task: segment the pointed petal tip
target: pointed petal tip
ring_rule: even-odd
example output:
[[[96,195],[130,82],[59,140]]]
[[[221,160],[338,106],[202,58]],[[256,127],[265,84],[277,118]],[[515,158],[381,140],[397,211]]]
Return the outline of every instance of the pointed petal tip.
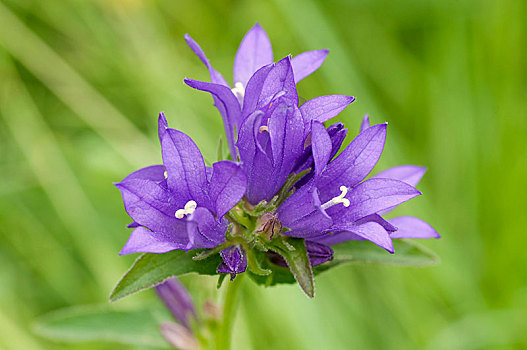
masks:
[[[126,245],[125,247],[123,247],[121,251],[117,254],[120,256],[128,255],[129,254],[133,253],[134,252],[130,252],[126,249]]]

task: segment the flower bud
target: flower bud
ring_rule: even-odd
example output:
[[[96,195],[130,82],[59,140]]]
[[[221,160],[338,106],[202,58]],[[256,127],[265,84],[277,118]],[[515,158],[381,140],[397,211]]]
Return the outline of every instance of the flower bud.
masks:
[[[163,336],[167,342],[176,348],[184,350],[199,350],[200,346],[199,342],[195,336],[186,328],[176,323],[171,323],[167,322],[160,325],[160,330]]]
[[[258,219],[256,227],[255,233],[263,237],[269,241],[272,239],[275,234],[279,234],[282,229],[282,225],[278,219],[276,214],[269,213],[265,213]]]

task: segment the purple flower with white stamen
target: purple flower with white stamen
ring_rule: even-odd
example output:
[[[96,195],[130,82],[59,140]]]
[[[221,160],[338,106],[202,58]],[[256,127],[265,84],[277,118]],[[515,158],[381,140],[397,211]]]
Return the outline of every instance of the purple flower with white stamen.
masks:
[[[295,57],[287,56],[275,63],[270,42],[264,30],[257,24],[243,38],[234,60],[234,74],[232,87],[212,66],[199,45],[186,34],[185,41],[210,71],[210,83],[186,78],[185,83],[193,88],[210,93],[223,118],[231,159],[219,161],[207,167],[196,144],[183,132],[170,128],[163,113],[159,114],[158,126],[163,164],[150,166],[131,173],[115,186],[121,191],[126,211],[134,221],[127,226],[134,229],[120,254],[137,253],[164,253],[174,250],[186,250],[191,256],[181,252],[173,255],[193,259],[191,270],[209,274],[230,274],[231,280],[247,270],[259,283],[272,284],[295,279],[309,297],[314,295],[313,274],[342,262],[342,247],[331,247],[351,240],[367,240],[394,254],[393,239],[408,238],[439,238],[439,234],[426,222],[412,216],[401,216],[388,219],[382,217],[399,205],[422,194],[415,187],[425,172],[426,168],[409,165],[394,167],[367,178],[377,164],[385,145],[387,124],[370,125],[368,114],[363,118],[359,134],[340,152],[341,147],[348,132],[343,123],[335,123],[326,128],[323,123],[335,117],[354,101],[354,97],[343,95],[319,96],[299,105],[297,83],[317,69],[325,59],[328,50],[309,51]],[[167,282],[155,288],[169,308],[185,327],[189,328],[187,313],[196,314],[175,282]],[[175,339],[174,334],[187,334],[171,326],[166,329],[167,335]],[[199,261],[213,257],[211,264],[200,266]],[[311,268],[332,260],[335,253],[335,261],[315,269]]]
[[[136,227],[120,254],[127,254],[139,252],[162,253],[176,249],[191,249],[216,247],[224,241],[228,223],[224,216],[232,207],[238,203],[244,194],[247,182],[245,175],[239,166],[229,161],[221,161],[213,164],[210,179],[199,149],[189,137],[180,131],[169,128],[164,116],[161,112],[159,119],[159,136],[161,141],[163,164],[141,169],[129,175],[115,186],[121,191],[126,210],[133,220]]]
[[[273,52],[268,36],[260,25],[256,24],[244,37],[237,51],[234,61],[232,89],[219,72],[215,70],[199,45],[187,34],[184,39],[192,50],[208,68],[211,82],[202,82],[190,79],[185,79],[186,84],[194,88],[211,93],[215,104],[223,118],[228,143],[232,158],[235,159],[237,154],[235,145],[236,137],[235,130],[239,130],[244,120],[256,111],[267,108],[271,102],[280,95],[298,108],[298,97],[296,91],[296,84],[319,68],[324,61],[329,51],[325,50],[316,50],[305,52],[291,58],[287,57],[273,64]],[[353,101],[353,97],[341,95],[331,95],[318,97],[307,102],[300,107],[307,128],[305,136],[309,133],[310,122],[313,118],[322,122],[337,115]]]
[[[393,253],[392,238],[410,238],[414,229],[420,229],[419,234],[412,234],[421,238],[435,238],[440,237],[430,226],[419,219],[407,217],[397,218],[387,221],[379,215],[421,194],[414,186],[423,174],[423,168],[407,166],[394,168],[363,182],[376,164],[383,150],[386,134],[386,123],[365,128],[332,162],[333,143],[328,132],[321,123],[314,121],[312,129],[312,150],[314,166],[313,178],[289,197],[277,210],[282,225],[291,229],[283,234],[307,239],[328,245],[332,245],[353,239],[366,239]],[[403,224],[402,234],[398,234],[397,224]]]

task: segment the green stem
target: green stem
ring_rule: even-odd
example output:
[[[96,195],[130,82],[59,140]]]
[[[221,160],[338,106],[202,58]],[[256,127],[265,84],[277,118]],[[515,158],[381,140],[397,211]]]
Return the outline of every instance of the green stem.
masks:
[[[222,322],[218,329],[218,333],[216,335],[216,349],[221,350],[230,350],[231,333],[239,300],[239,295],[241,287],[243,283],[245,273],[241,274],[238,274],[234,281],[230,281],[227,285],[227,289],[223,309]]]

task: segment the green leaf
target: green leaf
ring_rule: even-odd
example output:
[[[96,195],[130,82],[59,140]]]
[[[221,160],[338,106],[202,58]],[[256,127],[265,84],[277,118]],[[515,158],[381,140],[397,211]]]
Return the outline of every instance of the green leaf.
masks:
[[[39,319],[34,326],[34,331],[41,336],[52,340],[65,342],[108,341],[128,345],[170,348],[162,336],[159,330],[160,323],[170,319],[166,317],[162,317],[149,310],[123,311],[110,310],[107,306],[85,306],[83,307],[75,307],[59,310],[46,315]]]
[[[262,267],[259,261],[258,256],[262,257],[262,255],[266,253],[263,253],[259,252],[259,255],[256,251],[252,250],[247,250],[246,254],[247,256],[249,271],[257,275],[264,276],[271,275],[272,271],[268,269]],[[266,257],[264,256],[263,256],[264,259]]]
[[[313,272],[308,257],[304,241],[304,239],[290,237],[280,236],[269,243],[269,248],[279,254],[285,259],[292,274],[302,289],[308,297],[313,298],[314,296],[314,283]]]
[[[191,250],[187,252],[180,250],[175,250],[162,254],[155,254],[147,253],[140,256],[134,263],[117,284],[110,295],[110,302],[113,302],[131,294],[154,286],[172,277],[194,272],[199,274],[214,275],[221,259],[219,255],[214,255],[204,260],[196,261],[192,259],[196,254],[204,250]]]
[[[428,266],[437,264],[440,261],[437,255],[425,247],[413,241],[399,240],[393,240],[395,254],[390,254],[383,249],[368,241],[350,241],[342,243],[332,247],[334,251],[334,259],[315,268],[317,274],[335,266],[345,263],[375,263],[404,266]]]

